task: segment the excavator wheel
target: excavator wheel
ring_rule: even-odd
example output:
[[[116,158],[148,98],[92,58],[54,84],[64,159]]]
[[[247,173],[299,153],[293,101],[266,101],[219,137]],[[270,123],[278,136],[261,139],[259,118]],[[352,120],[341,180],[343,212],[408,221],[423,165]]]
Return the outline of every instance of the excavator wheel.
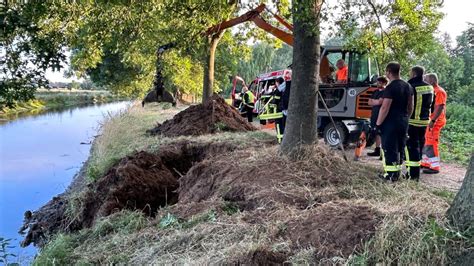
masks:
[[[328,123],[324,129],[323,132],[323,136],[325,143],[331,147],[332,148],[338,148],[342,139],[343,146],[347,146],[348,142],[348,132],[344,124],[340,122],[336,122],[336,127],[338,132],[337,133],[332,123]],[[339,131],[339,136],[338,134]]]

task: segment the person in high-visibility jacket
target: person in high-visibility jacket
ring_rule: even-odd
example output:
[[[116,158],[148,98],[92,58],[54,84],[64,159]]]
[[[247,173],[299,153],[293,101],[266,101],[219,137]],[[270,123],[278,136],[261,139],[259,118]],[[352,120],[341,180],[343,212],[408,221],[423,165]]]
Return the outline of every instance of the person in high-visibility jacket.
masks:
[[[410,76],[410,80],[407,81],[414,88],[414,110],[409,120],[407,147],[405,156],[407,171],[407,178],[418,181],[420,176],[420,170],[422,154],[422,150],[424,146],[426,129],[430,121],[431,106],[433,99],[433,87],[429,84],[423,81],[424,68],[420,66],[416,66],[411,69]]]
[[[434,99],[431,110],[432,112],[429,124],[425,134],[425,145],[423,148],[421,166],[424,168],[422,173],[435,174],[440,172],[440,157],[438,147],[441,130],[446,125],[446,108],[447,94],[445,90],[438,85],[438,77],[436,73],[425,74],[425,81],[433,86],[434,90]]]
[[[246,113],[246,115],[248,122],[253,122],[253,114],[255,97],[253,93],[247,88],[249,87],[244,86],[242,90],[243,94],[243,98],[242,102],[243,106],[243,109]]]

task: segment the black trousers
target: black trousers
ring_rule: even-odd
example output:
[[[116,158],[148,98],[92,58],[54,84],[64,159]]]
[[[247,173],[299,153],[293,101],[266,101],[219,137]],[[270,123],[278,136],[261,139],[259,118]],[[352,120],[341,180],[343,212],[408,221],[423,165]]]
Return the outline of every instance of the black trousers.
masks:
[[[400,166],[401,162],[400,153],[404,151],[406,143],[407,132],[408,126],[408,118],[399,118],[394,121],[384,121],[381,130],[382,146],[384,158],[384,169],[388,176],[398,178],[400,173]]]
[[[425,142],[425,138],[426,126],[416,126],[410,125],[408,129],[408,136],[407,145],[408,155],[406,159],[406,164],[408,169],[409,177],[413,179],[418,179],[420,176],[420,166],[422,155],[422,150]]]
[[[283,135],[285,130],[286,122],[286,118],[287,118],[284,114],[283,117],[275,120],[275,123],[279,126],[280,134]]]
[[[251,107],[245,106],[246,115],[248,122],[253,122],[253,107]]]

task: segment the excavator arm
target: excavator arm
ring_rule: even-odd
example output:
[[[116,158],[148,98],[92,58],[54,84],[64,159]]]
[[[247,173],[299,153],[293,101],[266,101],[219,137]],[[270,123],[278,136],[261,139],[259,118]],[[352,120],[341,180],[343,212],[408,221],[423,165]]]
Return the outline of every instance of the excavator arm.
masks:
[[[265,4],[261,4],[256,8],[249,11],[240,16],[220,23],[211,27],[206,31],[206,35],[212,35],[221,32],[226,29],[248,21],[253,21],[258,27],[262,29],[291,46],[293,46],[293,35],[278,28],[273,26],[263,19],[260,15],[266,8]],[[286,22],[283,18],[277,15],[272,13],[274,17],[288,29],[292,31],[293,27],[290,23]]]

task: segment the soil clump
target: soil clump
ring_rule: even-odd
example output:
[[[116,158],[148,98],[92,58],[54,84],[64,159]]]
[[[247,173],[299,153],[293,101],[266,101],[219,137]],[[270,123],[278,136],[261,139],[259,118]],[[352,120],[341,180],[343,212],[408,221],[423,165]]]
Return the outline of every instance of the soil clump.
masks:
[[[287,222],[284,230],[276,235],[281,236],[290,240],[294,248],[300,248],[317,247],[315,254],[317,260],[338,256],[347,257],[360,247],[361,243],[369,239],[375,232],[376,226],[379,222],[379,214],[368,206],[358,205],[350,205],[345,202],[330,202],[312,210],[297,219],[293,219]]]
[[[213,133],[225,131],[235,132],[240,131],[253,131],[257,129],[244,118],[240,115],[238,111],[226,103],[224,99],[216,95],[204,103],[191,106],[177,114],[171,119],[159,124],[154,128],[146,132],[152,135],[163,135],[169,137],[197,135],[211,134]]]

